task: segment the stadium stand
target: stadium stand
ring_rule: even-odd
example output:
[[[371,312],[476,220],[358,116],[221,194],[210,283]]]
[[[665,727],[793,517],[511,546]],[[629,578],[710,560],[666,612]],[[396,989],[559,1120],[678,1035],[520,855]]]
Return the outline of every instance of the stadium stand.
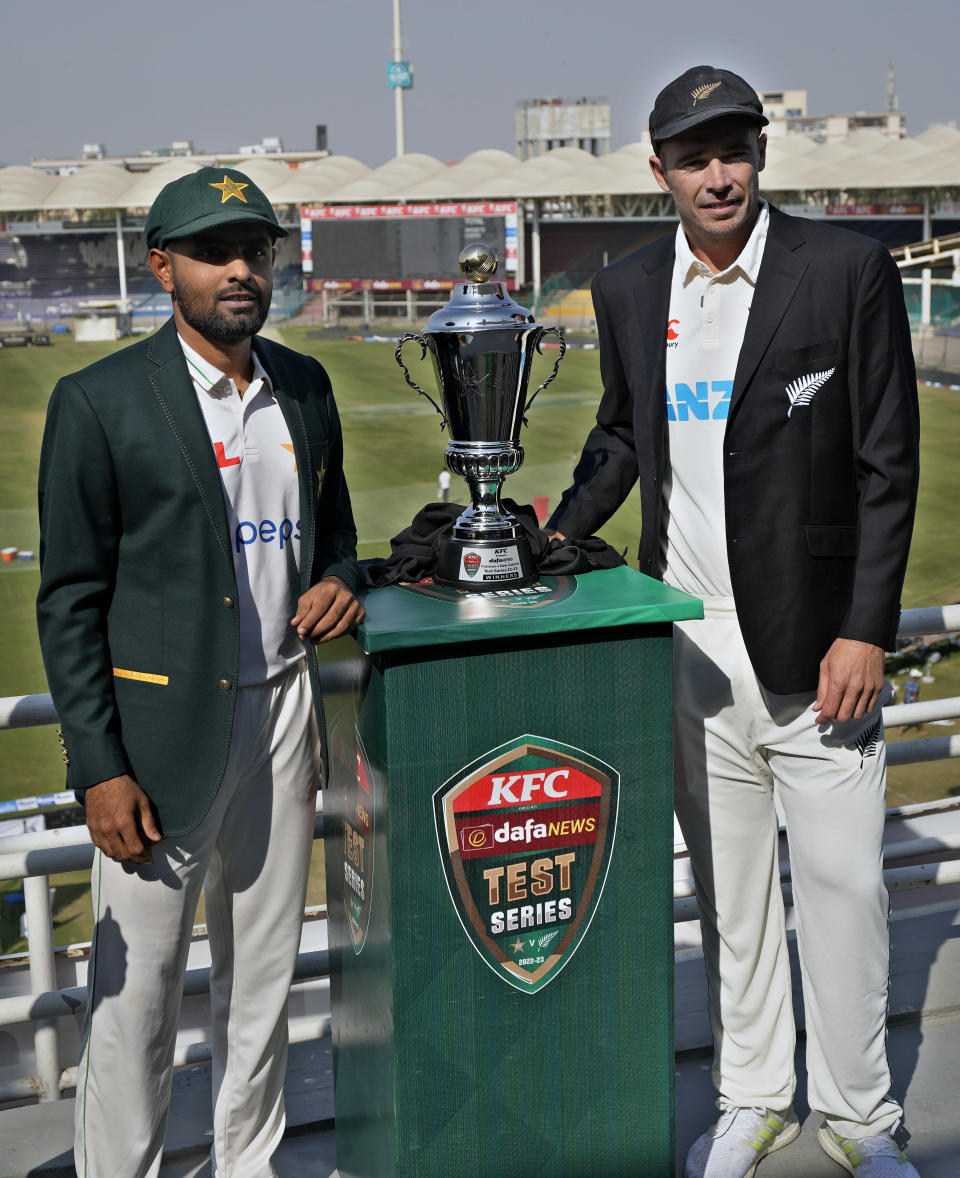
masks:
[[[533,284],[528,303],[586,288],[593,271],[675,225],[671,201],[660,192],[647,168],[650,144],[641,140],[602,157],[569,146],[521,161],[499,150],[481,150],[450,166],[424,153],[404,155],[373,169],[347,156],[331,156],[294,169],[262,157],[238,162],[263,186],[292,235],[283,244],[279,280],[285,306],[303,310],[305,298],[294,294],[301,279],[299,225],[304,206],[517,200],[525,209],[525,263],[520,285]],[[137,313],[151,289],[138,232],[147,208],[164,183],[201,165],[194,159],[177,157],[145,174],[99,163],[61,177],[20,165],[0,169],[0,319],[49,321],[68,314],[80,299],[121,297],[115,236],[122,225],[126,257],[127,296]],[[801,135],[771,140],[761,189],[776,203],[792,211],[830,219],[869,234],[892,248],[960,230],[960,129],[936,125],[916,137],[894,140],[859,130],[842,142],[818,144]],[[539,251],[533,249],[533,233],[538,235]]]

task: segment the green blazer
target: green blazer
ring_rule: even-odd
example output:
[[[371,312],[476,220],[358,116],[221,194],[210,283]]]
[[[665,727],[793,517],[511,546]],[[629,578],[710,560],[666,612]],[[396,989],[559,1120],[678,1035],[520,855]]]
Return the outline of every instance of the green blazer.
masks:
[[[50,401],[41,453],[39,481],[41,583],[37,603],[38,627],[49,686],[61,723],[68,757],[67,786],[79,791],[125,772],[135,778],[154,803],[164,835],[177,836],[194,828],[207,812],[221,783],[231,739],[239,664],[238,593],[219,470],[172,318],[154,335],[58,382]],[[254,346],[271,380],[292,439],[299,477],[301,522],[301,590],[332,574],[357,590],[356,535],[342,464],[342,436],[329,378],[319,362],[259,337]],[[324,731],[316,659],[311,652],[307,660],[321,735]]]

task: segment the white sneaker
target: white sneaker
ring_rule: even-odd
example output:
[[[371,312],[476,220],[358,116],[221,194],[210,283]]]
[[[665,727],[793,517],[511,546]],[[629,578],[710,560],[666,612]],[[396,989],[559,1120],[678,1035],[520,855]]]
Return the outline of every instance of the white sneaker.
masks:
[[[792,1107],[782,1111],[747,1107],[731,1107],[720,1101],[722,1114],[718,1122],[693,1143],[686,1158],[685,1178],[752,1178],[761,1159],[788,1144],[800,1133],[800,1127]]]
[[[851,1139],[840,1136],[824,1123],[818,1131],[818,1142],[829,1156],[857,1178],[919,1178],[918,1172],[895,1143],[890,1133],[886,1132],[861,1139]]]

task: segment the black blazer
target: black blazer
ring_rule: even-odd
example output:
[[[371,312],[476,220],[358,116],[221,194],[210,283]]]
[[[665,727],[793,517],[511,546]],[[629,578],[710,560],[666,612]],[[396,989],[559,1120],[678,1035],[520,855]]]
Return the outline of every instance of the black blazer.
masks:
[[[220,474],[172,318],[154,335],[58,382],[49,404],[40,462],[41,582],[37,605],[38,625],[49,685],[62,726],[68,757],[67,786],[78,791],[119,774],[131,773],[154,803],[165,836],[184,834],[201,822],[219,788],[229,751],[239,665],[238,592]],[[328,376],[316,361],[259,337],[254,343],[289,428],[300,478],[301,590],[334,573],[357,588],[356,537],[343,470],[341,430]],[[316,658],[307,656],[318,719],[322,717]]]
[[[838,635],[893,648],[916,499],[919,422],[915,368],[899,273],[888,251],[875,241],[845,230],[786,215],[771,206],[769,232],[736,371],[724,440],[724,480],[727,545],[733,589],[746,647],[760,681],[772,692],[789,693],[816,689],[821,658]],[[662,488],[667,462],[665,343],[676,240],[670,234],[601,271],[592,283],[604,390],[597,417],[567,491],[549,525],[571,536],[589,536],[613,514],[639,479],[641,495],[640,571],[661,575]],[[811,397],[792,405],[787,389],[795,380],[835,369]]]

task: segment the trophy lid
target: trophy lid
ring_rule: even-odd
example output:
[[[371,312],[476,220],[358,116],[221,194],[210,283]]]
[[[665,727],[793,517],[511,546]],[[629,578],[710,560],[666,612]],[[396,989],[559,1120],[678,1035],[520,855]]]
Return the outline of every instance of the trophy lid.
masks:
[[[456,283],[448,303],[429,318],[423,331],[430,333],[474,331],[535,324],[535,318],[529,310],[516,303],[503,282],[493,281],[499,264],[496,252],[488,245],[477,241],[465,247],[459,255],[458,264],[464,280]]]

